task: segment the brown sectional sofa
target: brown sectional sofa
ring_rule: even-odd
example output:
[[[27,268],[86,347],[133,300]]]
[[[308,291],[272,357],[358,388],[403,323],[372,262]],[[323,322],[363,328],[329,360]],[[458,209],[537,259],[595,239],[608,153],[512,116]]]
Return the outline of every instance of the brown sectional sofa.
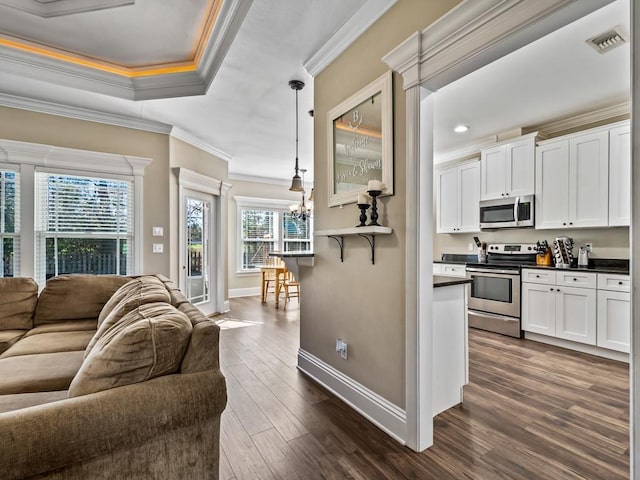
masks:
[[[0,278],[0,431],[3,437],[0,452],[0,478],[5,479],[32,478],[74,479],[115,478],[200,479],[218,478],[220,416],[226,404],[226,384],[219,368],[218,351],[219,328],[186,299],[170,280],[160,275],[135,277],[70,275],[51,278],[39,296],[37,283],[27,278]]]

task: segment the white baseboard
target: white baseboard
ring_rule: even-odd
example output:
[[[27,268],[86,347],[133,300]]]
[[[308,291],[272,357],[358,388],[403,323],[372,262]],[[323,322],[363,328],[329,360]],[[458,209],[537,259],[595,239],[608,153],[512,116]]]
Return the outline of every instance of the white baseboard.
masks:
[[[230,304],[229,300],[225,300],[223,306],[223,312],[220,313],[226,313],[230,311]]]
[[[614,360],[626,363],[629,363],[629,354],[599,347],[580,343],[558,338],[530,332],[525,332],[525,339],[535,341],[565,348]]]
[[[362,415],[396,440],[404,445],[406,437],[406,412],[402,409],[344,374],[301,348],[298,352],[298,369],[326,388]]]
[[[230,289],[228,292],[229,298],[234,298],[250,296],[256,296],[261,294],[260,287],[256,287],[244,288]]]

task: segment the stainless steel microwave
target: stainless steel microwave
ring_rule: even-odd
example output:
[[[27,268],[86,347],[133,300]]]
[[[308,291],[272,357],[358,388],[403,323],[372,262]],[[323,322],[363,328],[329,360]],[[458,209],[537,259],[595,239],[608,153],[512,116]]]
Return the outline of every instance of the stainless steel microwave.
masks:
[[[514,228],[519,228],[534,227],[534,195],[524,195],[526,196],[508,197],[491,200],[484,200],[479,202],[479,221],[481,229]]]

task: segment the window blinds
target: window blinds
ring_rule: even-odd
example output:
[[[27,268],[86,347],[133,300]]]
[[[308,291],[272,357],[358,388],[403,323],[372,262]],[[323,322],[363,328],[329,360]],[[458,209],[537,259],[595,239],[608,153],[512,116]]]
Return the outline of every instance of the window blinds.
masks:
[[[7,169],[0,169],[0,277],[10,277],[20,275],[20,266],[19,264],[20,254],[20,176],[19,172]]]

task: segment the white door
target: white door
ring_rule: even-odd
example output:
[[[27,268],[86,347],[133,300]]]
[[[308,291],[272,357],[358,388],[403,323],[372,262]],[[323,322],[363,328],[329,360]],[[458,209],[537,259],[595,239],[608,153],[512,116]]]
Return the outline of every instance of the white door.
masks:
[[[535,143],[534,137],[511,143],[506,145],[506,189],[510,197],[527,195],[531,195],[535,193],[535,159],[534,155]]]
[[[609,226],[626,226],[630,225],[630,209],[631,201],[630,197],[631,181],[631,140],[630,125],[626,125],[609,130],[609,137]]]
[[[562,287],[557,287],[556,310],[556,337],[592,345],[596,345],[596,289],[590,289],[560,286]]]
[[[505,150],[504,146],[499,146],[481,151],[481,185],[480,196],[482,200],[502,198],[506,195],[505,182]]]
[[[183,192],[181,213],[182,217],[181,221],[182,231],[180,236],[181,288],[186,297],[206,314],[215,312],[215,287],[212,282],[215,281],[215,245],[213,244],[215,219],[213,217],[215,197],[212,195],[185,188]]]
[[[536,151],[536,172],[535,177],[536,199],[536,229],[564,228],[568,227],[569,207],[569,146],[568,141],[560,141],[539,146]]]
[[[454,167],[446,169],[440,170],[436,173],[437,202],[437,233],[451,233],[456,232],[459,227],[459,194],[458,187],[459,183],[458,176],[459,171],[458,167]]]
[[[555,307],[556,287],[547,285],[523,283],[521,291],[522,313],[522,330],[552,336],[556,335]]]
[[[459,180],[460,216],[459,231],[464,232],[479,232],[479,219],[480,177],[480,165],[478,161],[470,164],[459,166]]]
[[[579,136],[569,140],[569,226],[578,227],[595,227],[608,225],[608,156],[609,152],[607,131],[603,131]]]
[[[601,347],[628,353],[630,352],[631,318],[630,293],[598,290],[597,307],[598,311],[597,318],[597,345]]]

